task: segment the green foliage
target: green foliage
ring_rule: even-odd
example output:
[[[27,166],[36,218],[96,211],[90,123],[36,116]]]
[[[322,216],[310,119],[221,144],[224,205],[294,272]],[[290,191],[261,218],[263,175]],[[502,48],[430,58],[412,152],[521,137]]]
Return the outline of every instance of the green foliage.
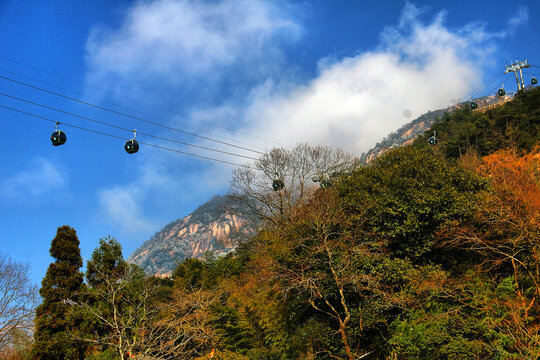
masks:
[[[188,258],[175,268],[171,277],[176,281],[180,282],[182,287],[187,289],[191,289],[200,288],[207,284],[208,277],[209,265],[201,260],[190,258]]]
[[[428,139],[436,130],[440,151],[448,158],[457,158],[472,150],[481,155],[488,155],[502,148],[514,148],[520,151],[531,151],[540,139],[540,88],[534,88],[519,95],[513,100],[501,106],[489,110],[484,113],[477,111],[471,111],[467,106],[453,112],[445,114],[439,122],[435,124],[432,128],[414,142],[414,146],[418,148],[429,148]]]
[[[261,348],[258,348],[248,351],[247,356],[249,360],[281,360],[283,359],[279,352],[278,352],[274,350]]]
[[[83,358],[84,346],[68,337],[66,333],[77,328],[77,317],[67,317],[71,307],[70,302],[78,300],[78,294],[81,290],[83,285],[83,275],[79,269],[82,265],[82,259],[80,255],[79,242],[75,230],[67,225],[58,228],[57,233],[51,244],[50,254],[56,259],[50,264],[42,283],[40,291],[43,301],[36,311],[34,338],[35,342],[32,351],[32,359],[69,360]]]
[[[466,219],[475,211],[476,194],[486,186],[486,181],[463,168],[450,166],[441,159],[427,151],[417,150],[411,147],[404,147],[389,152],[376,160],[372,166],[361,168],[349,178],[344,180],[338,187],[343,204],[351,216],[371,234],[388,240],[389,246],[397,256],[406,256],[414,259],[431,251],[435,243],[434,235],[444,223]]]
[[[396,320],[392,325],[393,334],[390,344],[393,348],[394,353],[401,359],[419,360],[430,359],[450,360],[457,359],[494,359],[496,354],[489,342],[489,332],[487,327],[480,319],[473,317],[465,317],[458,313],[450,314],[439,313],[431,314],[423,314],[419,311],[408,314],[408,320]]]
[[[120,279],[125,273],[128,265],[123,258],[121,246],[117,240],[109,236],[108,238],[99,239],[99,246],[94,251],[91,258],[87,263],[86,280],[91,287],[97,287],[103,285],[103,283],[111,279]]]
[[[509,317],[507,303],[501,300],[512,301],[517,299],[511,279],[504,279],[497,285],[480,273],[469,271],[456,283],[448,283],[418,306],[399,316],[391,325],[391,337],[389,344],[392,348],[392,353],[400,359],[513,359],[530,358],[532,348],[525,350],[516,344],[515,334],[507,330]]]
[[[245,318],[241,317],[237,308],[230,306],[219,304],[212,307],[213,318],[212,323],[217,332],[220,343],[220,348],[226,350],[246,354],[247,350],[252,348],[254,336],[253,330],[249,326]]]
[[[119,355],[114,351],[109,349],[108,350],[94,354],[90,355],[91,356],[86,357],[86,360],[116,360],[120,359]]]
[[[185,260],[176,267],[172,274],[172,279],[181,287],[187,290],[208,289],[214,289],[218,286],[219,282],[230,277],[240,274],[243,267],[247,260],[240,257],[233,256],[232,254],[216,259],[211,252],[206,252],[204,261],[199,259],[189,258]]]

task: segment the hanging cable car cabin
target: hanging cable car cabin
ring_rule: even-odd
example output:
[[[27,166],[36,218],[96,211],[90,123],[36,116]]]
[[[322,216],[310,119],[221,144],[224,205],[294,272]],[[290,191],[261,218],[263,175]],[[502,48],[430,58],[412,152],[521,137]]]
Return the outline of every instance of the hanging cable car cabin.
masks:
[[[504,82],[500,85],[502,86],[498,89],[497,93],[500,97],[505,95],[506,93],[504,89]]]
[[[137,141],[134,139],[133,139],[126,141],[126,142],[124,146],[125,151],[130,154],[136,153],[139,149],[139,145]]]
[[[470,108],[473,109],[474,109],[478,108],[478,105],[476,101],[471,101],[470,104]]]
[[[63,145],[67,140],[67,136],[66,135],[63,131],[59,130],[53,132],[50,139],[51,139],[52,145],[55,146]]]
[[[129,154],[133,154],[137,152],[139,149],[139,145],[137,141],[135,140],[136,136],[136,130],[132,130],[134,131],[134,137],[131,139],[126,141],[125,145],[124,146],[125,151]]]
[[[428,140],[430,145],[436,145],[437,143],[436,133],[437,132],[433,131],[433,136],[431,136]]]
[[[320,187],[325,190],[331,187],[332,185],[331,181],[328,179],[322,179],[320,182]]]
[[[273,179],[272,187],[274,191],[278,191],[283,189],[284,187],[284,183],[283,181],[279,179],[275,179],[274,181]]]
[[[51,141],[53,146],[57,146],[62,145],[67,141],[67,137],[65,133],[63,131],[59,130],[58,131],[58,126],[59,122],[56,122],[55,126],[55,130],[52,134],[50,138]]]
[[[532,77],[531,79],[531,83],[532,85],[536,85],[538,82],[537,78],[536,77]]]

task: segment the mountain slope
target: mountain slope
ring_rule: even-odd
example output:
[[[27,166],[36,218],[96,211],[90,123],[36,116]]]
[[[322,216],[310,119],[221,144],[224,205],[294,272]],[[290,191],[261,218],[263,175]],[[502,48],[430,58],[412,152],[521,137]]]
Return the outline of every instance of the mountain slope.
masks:
[[[247,218],[244,211],[237,205],[232,205],[229,197],[216,195],[212,199],[200,206],[188,216],[171,222],[153,236],[129,256],[128,261],[142,267],[149,274],[163,276],[170,275],[173,269],[186,258],[203,258],[206,251],[211,251],[217,256],[224,255],[233,250],[236,244],[255,232],[254,223]]]
[[[416,119],[404,125],[394,132],[388,135],[367,152],[361,155],[360,159],[364,164],[369,163],[373,160],[391,149],[399,146],[412,144],[420,134],[422,135],[440,121],[445,113],[450,113],[464,106],[469,106],[468,103],[462,103],[446,108],[427,112]],[[481,98],[475,99],[479,107],[475,112],[483,112],[490,109],[501,106],[507,102],[513,99],[515,94],[510,93],[501,97],[497,95],[486,96]]]

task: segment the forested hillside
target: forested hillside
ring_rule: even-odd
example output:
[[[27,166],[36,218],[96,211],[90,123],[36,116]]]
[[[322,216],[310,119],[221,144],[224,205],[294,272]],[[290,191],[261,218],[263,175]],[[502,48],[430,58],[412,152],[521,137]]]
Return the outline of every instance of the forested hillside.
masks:
[[[518,93],[513,100],[502,105],[485,112],[479,110],[471,111],[467,104],[451,113],[447,113],[422,136],[415,141],[415,147],[424,148],[429,146],[428,138],[432,136],[434,131],[439,142],[440,152],[447,158],[457,158],[471,150],[481,155],[487,155],[502,148],[531,151],[538,145],[538,139],[540,135],[540,88],[534,88],[528,91]]]
[[[540,357],[540,149],[540,90],[536,89],[518,95],[514,101],[484,113],[462,108],[448,114],[413,145],[394,149],[374,160],[372,164],[341,175],[299,197],[286,197],[295,182],[276,183],[261,197],[268,203],[275,198],[278,211],[265,213],[266,226],[251,239],[239,245],[235,251],[219,259],[208,253],[205,260],[187,259],[174,270],[170,279],[147,278],[137,267],[126,264],[115,239],[102,239],[87,266],[86,282],[74,297],[47,310],[43,305],[40,314],[51,314],[58,308],[68,321],[63,321],[73,354],[90,359],[219,359],[223,360],[384,359],[536,359]],[[46,340],[47,323],[38,316],[39,327],[34,354],[51,345]],[[431,146],[427,140],[436,131],[437,143]]]

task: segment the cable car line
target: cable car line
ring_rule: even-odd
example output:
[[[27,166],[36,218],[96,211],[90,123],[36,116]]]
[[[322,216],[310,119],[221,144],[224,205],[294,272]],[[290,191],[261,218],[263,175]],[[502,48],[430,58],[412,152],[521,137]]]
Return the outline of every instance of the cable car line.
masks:
[[[476,96],[482,92],[491,85],[491,84],[502,76],[506,74],[503,73],[500,73],[500,74],[496,76],[486,83],[485,84],[485,85],[474,92],[467,98],[472,99]]]
[[[114,128],[119,129],[124,131],[133,132],[133,130],[105,122],[69,112],[31,101],[0,92],[0,95],[38,106],[51,110],[86,120]],[[138,131],[139,134],[157,139],[176,143],[184,145],[221,153],[244,158],[252,160],[256,160],[256,158],[244,155],[238,154],[194,144],[192,144],[176,140],[158,136]]]
[[[2,56],[0,56],[1,59],[38,71],[64,79],[69,81],[75,83],[101,91],[104,93],[127,99],[134,102],[143,104],[166,112],[172,115],[178,115],[170,110],[157,105],[133,98],[94,86],[87,83],[75,80],[68,77],[45,70],[34,66],[23,63],[19,61]],[[283,146],[285,145],[273,140],[268,139],[244,132],[238,132],[238,133],[261,140]],[[226,130],[234,131],[236,130],[214,122],[198,119],[196,120],[220,127]],[[40,82],[45,83],[45,82],[9,71],[8,72]],[[148,117],[148,114],[145,114],[139,111],[128,108],[128,109],[139,113]],[[61,88],[55,85],[47,84],[54,87]],[[192,128],[190,129],[201,131],[196,129]],[[245,144],[246,145],[254,146],[255,145]],[[123,106],[119,106],[124,108]]]
[[[4,68],[0,67],[0,70],[10,74],[15,75],[21,77],[65,91],[75,93],[83,96],[89,99],[102,102],[113,106],[139,114],[143,116],[148,117],[165,120],[150,114],[135,109],[120,105],[104,100],[95,98],[67,88],[63,87],[47,82],[25,75],[8,70]],[[224,138],[224,140],[235,142],[248,146],[266,150],[265,148],[260,146],[239,141],[228,138]],[[196,131],[200,133],[205,133],[216,136],[220,136],[211,132],[202,130],[188,126],[183,125],[185,128],[190,129]],[[199,120],[207,123],[216,125],[229,130],[233,130],[226,127],[207,121]],[[255,138],[259,137],[241,132],[237,133],[250,136]],[[162,109],[175,116],[180,116],[168,110]],[[262,138],[258,139],[264,140],[264,141],[277,143],[277,142]]]
[[[91,129],[85,128],[80,126],[58,121],[51,119],[35,114],[24,111],[10,107],[6,106],[0,104],[0,108],[2,108],[17,112],[26,115],[44,120],[55,123],[85,131],[110,137],[123,140],[131,140],[124,137],[111,134]],[[196,154],[186,152],[176,149],[166,147],[149,143],[143,142],[138,143],[148,146],[178,153],[191,156],[213,161],[219,162],[251,169],[256,169],[244,164],[240,164],[232,162],[225,160],[218,159]]]
[[[51,107],[31,101],[0,92],[0,95],[28,103],[65,114],[86,120],[113,128],[132,133],[134,130],[105,122]],[[137,131],[137,133],[146,136],[190,146],[221,153],[244,158],[256,161],[260,159],[228,152],[216,149],[209,148],[193,144],[190,144],[179,141]],[[1,107],[27,115],[53,122],[57,122],[57,121],[38,115],[14,108],[6,106],[0,105]],[[125,140],[126,138],[101,132],[74,125],[61,122],[62,124],[76,128],[109,136]],[[181,151],[139,141],[139,143],[155,147],[204,158],[205,159],[213,159],[204,156],[187,153]],[[263,171],[259,169],[245,165],[241,165],[230,162],[227,163],[243,167]],[[316,165],[308,167],[312,170],[316,170]]]
[[[467,98],[473,98],[473,96],[481,91],[486,87],[492,82],[494,81],[502,75],[505,73],[500,73],[494,76],[489,80],[485,83],[481,85],[482,86],[476,89],[477,90],[472,91],[468,97],[465,98],[469,99]]]
[[[28,87],[63,98],[96,108],[116,114],[130,118],[164,128],[207,140],[225,145],[260,154],[264,154],[264,152],[259,151],[236,145],[215,139],[200,135],[189,132],[148,120],[132,115],[111,109],[106,108],[98,105],[87,102],[61,94],[26,83],[0,75],[0,78],[9,81]]]

